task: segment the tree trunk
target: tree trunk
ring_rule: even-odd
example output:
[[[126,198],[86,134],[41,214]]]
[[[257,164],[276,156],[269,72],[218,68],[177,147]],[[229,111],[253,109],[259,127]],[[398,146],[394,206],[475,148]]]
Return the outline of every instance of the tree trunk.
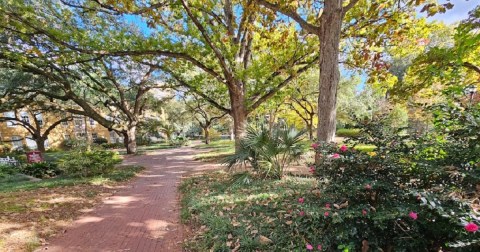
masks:
[[[313,118],[312,120],[311,118],[309,123],[307,123],[307,127],[309,136],[309,140],[313,140]]]
[[[232,115],[234,123],[235,148],[236,152],[239,150],[240,146],[240,142],[241,140],[245,135],[247,120],[247,112],[244,101],[244,97],[243,94],[237,95],[230,93],[230,96],[232,108]]]
[[[208,144],[206,145],[210,144],[210,138],[209,127],[207,126],[208,127],[204,127],[203,130],[204,130],[205,144]]]
[[[132,126],[127,129],[127,130],[122,132],[122,133],[124,137],[124,144],[128,155],[129,154],[134,154],[137,152],[136,135],[136,126]]]
[[[341,28],[343,18],[342,9],[342,0],[331,0],[324,3],[324,10],[321,17],[320,28],[320,60],[319,64],[320,72],[320,77],[318,105],[318,124],[317,135],[318,141],[330,142],[334,141],[336,125],[336,101],[337,91],[340,75],[338,62],[339,60],[339,48]]]
[[[33,140],[36,142],[37,148],[38,151],[42,152],[42,153],[46,151],[45,147],[45,143],[46,139],[44,138],[38,137]]]

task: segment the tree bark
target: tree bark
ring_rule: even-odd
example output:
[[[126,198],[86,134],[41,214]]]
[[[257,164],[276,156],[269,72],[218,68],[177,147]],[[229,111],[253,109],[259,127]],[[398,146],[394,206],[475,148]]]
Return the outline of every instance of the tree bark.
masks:
[[[342,5],[342,0],[332,0],[324,2],[324,10],[321,17],[320,26],[320,60],[319,64],[320,72],[320,79],[318,105],[318,115],[319,119],[318,124],[317,135],[318,141],[330,142],[334,141],[336,125],[336,103],[337,89],[339,82],[340,75],[338,63],[339,59],[339,48],[342,22],[343,18]]]
[[[205,144],[208,144],[206,145],[210,144],[210,136],[209,127],[204,127],[203,130],[204,130]]]
[[[307,127],[309,135],[309,140],[313,140],[313,119],[310,119],[310,123],[307,123]]]
[[[236,95],[231,92],[230,93],[230,98],[232,107],[231,111],[234,123],[235,150],[238,151],[240,147],[240,142],[241,140],[245,135],[247,120],[247,110],[244,101],[244,95],[242,94],[238,94]]]
[[[38,137],[34,139],[35,142],[37,146],[37,150],[43,153],[44,152],[46,151],[45,147],[45,143],[46,139],[41,137]]]
[[[137,152],[136,133],[136,126],[132,126],[127,129],[127,130],[122,132],[122,133],[124,137],[124,144],[128,155],[129,154],[134,154]]]

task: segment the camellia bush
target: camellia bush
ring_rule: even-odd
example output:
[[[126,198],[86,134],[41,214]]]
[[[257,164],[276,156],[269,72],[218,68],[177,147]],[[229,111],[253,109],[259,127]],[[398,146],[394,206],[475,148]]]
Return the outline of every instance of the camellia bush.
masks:
[[[376,145],[375,152],[360,152],[346,146],[338,146],[332,143],[313,143],[312,147],[316,153],[317,162],[309,169],[318,179],[322,196],[317,202],[304,202],[305,219],[302,223],[306,232],[304,236],[308,237],[306,247],[310,250],[320,244],[325,251],[340,249],[358,251],[368,249],[386,251],[480,251],[479,217],[477,213],[479,206],[478,198],[480,185],[478,149],[480,145],[478,137],[480,116],[474,109],[463,109],[452,103],[435,109],[435,121],[436,129],[428,135],[420,137],[407,135],[405,130],[400,129],[394,132],[384,131],[385,119],[381,118],[363,125],[361,137],[351,142]],[[323,212],[318,212],[319,204]],[[449,125],[441,124],[448,120]],[[309,208],[318,210],[308,212]]]

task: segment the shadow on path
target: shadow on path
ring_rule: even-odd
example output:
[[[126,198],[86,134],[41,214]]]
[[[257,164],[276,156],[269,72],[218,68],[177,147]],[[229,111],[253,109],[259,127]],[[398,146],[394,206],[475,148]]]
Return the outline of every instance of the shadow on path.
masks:
[[[146,153],[145,155],[126,157],[123,164],[128,165],[140,165],[146,168],[138,177],[131,181],[127,187],[122,189],[110,197],[103,200],[103,204],[98,205],[93,211],[82,216],[72,224],[66,232],[53,238],[48,246],[43,247],[38,251],[83,251],[140,251],[182,251],[183,232],[179,219],[179,206],[177,188],[182,176],[203,171],[219,169],[219,166],[208,164],[193,160],[193,156],[201,151],[185,147],[184,148],[160,150]]]

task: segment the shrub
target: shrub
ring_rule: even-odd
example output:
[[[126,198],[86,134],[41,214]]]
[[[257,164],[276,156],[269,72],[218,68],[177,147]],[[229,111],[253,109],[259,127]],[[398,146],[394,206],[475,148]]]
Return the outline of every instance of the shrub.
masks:
[[[10,165],[0,164],[0,178],[3,178],[9,176],[7,175],[12,175],[18,172],[18,169],[14,166]]]
[[[226,162],[230,168],[247,163],[251,165],[254,172],[265,178],[274,178],[278,179],[283,177],[284,169],[291,163],[299,158],[304,151],[301,141],[303,137],[304,131],[298,131],[292,127],[274,127],[271,133],[266,126],[262,125],[257,129],[253,127],[248,127],[245,138],[240,141],[240,149],[233,155],[227,157]]]
[[[100,145],[102,147],[106,149],[114,149],[123,148],[124,146],[124,144],[120,143],[104,143]]]
[[[37,163],[32,163],[24,165],[21,170],[22,173],[28,175],[38,178],[42,179],[47,178],[52,178],[57,176],[61,174],[63,172],[58,168],[57,164],[50,162],[41,162]]]
[[[109,151],[105,150],[95,149],[91,151],[82,151],[78,150],[67,153],[59,162],[59,167],[68,175],[82,177],[87,177],[105,174],[113,170],[115,164],[121,163],[121,160],[116,152]]]
[[[336,135],[339,137],[356,137],[360,135],[361,130],[359,129],[350,129],[342,128],[344,129],[339,129],[336,131]]]
[[[190,143],[189,139],[187,137],[183,137],[179,136],[178,138],[172,139],[168,141],[169,145],[172,146],[178,147],[185,146],[189,145]]]
[[[439,165],[437,156],[427,160],[425,146],[435,146],[424,138],[418,138],[405,135],[401,129],[389,132],[384,130],[386,121],[382,118],[362,126],[362,135],[357,141],[378,146],[373,153],[358,152],[344,146],[340,149],[335,144],[325,143],[312,144],[316,152],[318,162],[311,170],[318,178],[324,194],[316,204],[323,206],[331,204],[330,208],[323,209],[330,214],[326,216],[317,213],[321,220],[310,219],[304,223],[305,227],[313,231],[308,236],[322,237],[322,245],[331,249],[342,247],[358,251],[362,245],[362,241],[366,239],[371,247],[378,250],[415,251],[440,250],[445,247],[463,247],[469,251],[478,249],[479,235],[466,232],[466,224],[478,219],[469,202],[473,199],[467,196],[478,183],[478,170],[462,169],[461,163],[465,162],[470,154],[455,152],[456,155],[463,155],[459,162],[450,162],[448,166]]]
[[[60,146],[61,146],[61,148],[65,150],[69,150],[77,148],[81,148],[86,146],[86,144],[85,140],[69,139],[65,139],[67,140],[63,140]]]
[[[98,144],[99,145],[108,143],[108,140],[102,137],[97,137],[97,138],[93,140],[94,145],[95,144]]]

